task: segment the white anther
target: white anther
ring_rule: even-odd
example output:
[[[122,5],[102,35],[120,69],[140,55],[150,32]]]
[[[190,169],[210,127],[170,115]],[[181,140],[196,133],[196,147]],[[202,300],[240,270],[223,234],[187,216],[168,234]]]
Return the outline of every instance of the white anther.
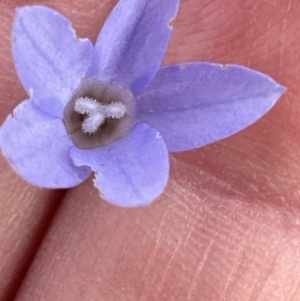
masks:
[[[86,97],[82,97],[77,99],[75,103],[74,109],[77,113],[89,115],[85,119],[82,124],[82,132],[92,134],[96,132],[99,128],[105,121],[106,118],[112,118],[119,119],[123,117],[126,113],[126,109],[125,105],[119,102],[116,102],[108,104],[102,104],[93,99]]]

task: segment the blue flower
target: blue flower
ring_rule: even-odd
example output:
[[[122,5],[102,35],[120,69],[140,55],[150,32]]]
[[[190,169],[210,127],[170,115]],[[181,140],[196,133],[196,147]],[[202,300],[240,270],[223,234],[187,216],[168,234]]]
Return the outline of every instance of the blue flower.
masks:
[[[15,170],[31,184],[49,188],[68,188],[79,184],[95,172],[94,182],[104,199],[116,205],[130,207],[150,204],[165,189],[169,174],[169,152],[178,152],[200,147],[232,135],[254,122],[269,110],[286,89],[268,76],[241,66],[196,62],[160,67],[172,32],[170,23],[176,15],[180,0],[120,0],[106,21],[94,46],[88,39],[78,39],[69,20],[51,9],[41,6],[29,6],[18,9],[13,30],[13,54],[18,75],[30,97],[15,108],[13,115],[7,117],[0,131],[0,144],[2,152]]]

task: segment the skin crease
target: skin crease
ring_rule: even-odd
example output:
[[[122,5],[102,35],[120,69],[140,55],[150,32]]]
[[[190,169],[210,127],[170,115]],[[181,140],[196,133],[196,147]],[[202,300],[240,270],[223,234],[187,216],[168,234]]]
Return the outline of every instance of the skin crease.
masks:
[[[9,170],[7,164],[1,158],[0,249],[0,275],[2,280],[9,275],[10,280],[0,285],[0,300],[11,301],[18,290],[16,301],[46,300],[81,301],[89,300],[178,301],[231,301],[300,300],[300,266],[299,262],[300,244],[300,186],[299,143],[300,51],[300,4],[296,1],[276,0],[272,1],[254,0],[182,0],[178,17],[173,23],[174,32],[164,63],[183,62],[197,60],[241,64],[265,72],[289,89],[274,108],[256,124],[232,137],[203,148],[171,156],[171,174],[167,190],[151,207],[128,210],[112,206],[101,200],[91,180],[68,192],[65,196],[30,186]],[[26,96],[15,73],[10,52],[10,37],[14,8],[31,2],[18,0],[1,2],[0,7],[2,12],[0,57],[2,66],[0,72],[1,120]],[[71,19],[79,35],[95,40],[105,19],[117,1],[66,1],[39,1],[56,9]],[[49,198],[63,199],[50,225],[49,220],[56,207],[49,202]],[[20,289],[20,271],[30,265]],[[32,255],[24,258],[24,252],[28,252]],[[37,229],[43,229],[43,233],[37,234]],[[37,253],[32,262],[33,252]]]

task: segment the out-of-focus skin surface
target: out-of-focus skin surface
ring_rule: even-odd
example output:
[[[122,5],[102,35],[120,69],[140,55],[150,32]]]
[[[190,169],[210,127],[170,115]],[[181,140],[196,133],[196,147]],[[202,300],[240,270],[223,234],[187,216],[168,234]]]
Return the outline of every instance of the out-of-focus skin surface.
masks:
[[[90,180],[67,193],[49,226],[49,217],[55,209],[47,199],[55,197],[55,193],[31,187],[8,170],[7,164],[1,161],[0,246],[0,277],[5,280],[8,274],[14,280],[16,291],[20,282],[18,266],[30,267],[17,294],[16,301],[88,301],[93,300],[120,301],[242,301],[296,301],[300,299],[300,163],[300,118],[300,2],[284,0],[182,0],[178,17],[174,22],[174,34],[164,63],[198,60],[241,64],[265,72],[289,89],[274,108],[261,120],[251,127],[228,139],[197,150],[171,155],[171,177],[165,193],[149,208],[127,210],[111,206],[100,199]],[[15,73],[10,52],[10,33],[15,7],[31,3],[30,1],[1,1],[0,93],[2,106],[1,121],[25,95]],[[57,9],[71,19],[80,36],[87,36],[94,41],[106,17],[117,1],[50,0],[38,2]],[[8,301],[12,298],[3,296],[10,282],[0,281],[0,300]],[[36,255],[31,263],[31,258],[24,258],[24,252],[36,248]],[[36,234],[37,229],[43,229],[44,237]],[[57,194],[57,201],[63,197]]]
[[[0,164],[1,168],[0,179],[0,271],[0,300],[11,300],[11,297],[15,295],[16,290],[24,276],[35,254],[59,204],[59,200],[64,196],[64,191],[49,191],[36,188],[29,185],[14,175],[8,164],[1,159]]]

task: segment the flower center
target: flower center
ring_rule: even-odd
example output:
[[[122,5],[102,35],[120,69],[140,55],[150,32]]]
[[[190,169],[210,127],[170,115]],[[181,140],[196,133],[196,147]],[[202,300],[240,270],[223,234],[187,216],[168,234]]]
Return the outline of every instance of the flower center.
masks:
[[[126,112],[126,108],[124,104],[120,102],[115,102],[108,104],[101,104],[95,99],[87,97],[79,97],[75,102],[74,109],[77,113],[87,115],[83,122],[81,126],[83,133],[94,134],[105,121],[106,118],[120,119],[124,116]]]
[[[70,137],[76,147],[87,150],[105,146],[118,140],[123,138],[130,132],[134,122],[135,106],[135,99],[133,95],[130,91],[123,88],[102,82],[94,78],[84,79],[67,104],[64,110],[64,115],[63,122]]]

